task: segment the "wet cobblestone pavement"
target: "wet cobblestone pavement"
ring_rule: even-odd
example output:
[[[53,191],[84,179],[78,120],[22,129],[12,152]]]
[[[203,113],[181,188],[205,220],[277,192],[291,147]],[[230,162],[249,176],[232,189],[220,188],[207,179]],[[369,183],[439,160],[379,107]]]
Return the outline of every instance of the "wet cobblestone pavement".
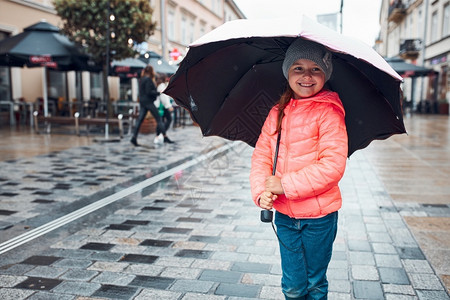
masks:
[[[126,139],[119,143],[96,143],[39,156],[0,162],[0,244],[82,208],[171,170],[171,175],[91,213],[0,255],[0,299],[279,299],[283,299],[280,287],[281,272],[277,240],[270,225],[259,222],[259,210],[250,199],[248,178],[252,148],[240,143],[233,143],[217,138],[202,138],[197,127],[190,126],[170,132],[177,144],[153,147],[149,141],[148,146],[133,148]],[[446,287],[450,273],[449,258],[449,210],[450,188],[449,125],[448,118],[431,119],[418,116],[406,121],[409,136],[395,136],[386,141],[378,141],[365,150],[356,152],[348,161],[347,170],[341,184],[345,204],[339,213],[339,229],[328,274],[330,289],[329,299],[449,299]],[[219,152],[181,169],[172,169],[215,150]]]

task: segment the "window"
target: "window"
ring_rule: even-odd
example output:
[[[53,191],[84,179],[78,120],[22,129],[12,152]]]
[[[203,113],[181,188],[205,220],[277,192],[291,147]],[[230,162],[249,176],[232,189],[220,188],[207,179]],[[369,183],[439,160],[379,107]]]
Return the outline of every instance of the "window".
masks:
[[[10,76],[9,67],[6,67],[0,66],[0,101],[7,101],[11,100],[11,91]]]
[[[438,31],[437,33],[438,25],[438,15],[436,10],[432,15],[431,18],[431,31],[430,42],[432,43],[438,40]]]
[[[55,102],[61,97],[65,99],[66,99],[66,73],[61,71],[49,70],[48,75],[48,97],[49,101],[55,101]]]
[[[102,72],[96,73],[91,72],[90,75],[90,92],[91,98],[96,98],[99,100],[103,100],[102,79]]]
[[[169,9],[167,19],[167,24],[168,28],[167,35],[169,40],[175,40],[175,20],[174,11]]]
[[[443,24],[442,35],[444,38],[450,35],[450,3],[446,3],[444,7],[443,20]]]
[[[194,40],[194,31],[195,25],[193,20],[190,21],[189,32],[189,43],[192,43]]]
[[[446,66],[442,66],[440,74],[441,74],[439,82],[439,89],[438,91],[439,95],[439,99],[446,99],[447,92],[448,88],[447,84],[448,82],[447,78],[448,76],[448,67]]]
[[[9,67],[6,67],[0,66],[0,101],[11,100],[11,87]],[[0,31],[0,41],[8,37],[10,34],[6,32]]]
[[[422,35],[423,37],[423,32],[424,28],[423,24],[424,20],[423,19],[422,8],[420,8],[418,12],[417,32],[417,36],[421,37]],[[426,42],[424,41],[423,41],[424,43]]]
[[[202,22],[200,24],[200,36],[201,36],[205,35],[206,31],[205,26],[206,24]]]
[[[185,45],[189,44],[187,32],[187,21],[186,16],[183,16],[181,20],[181,43]]]

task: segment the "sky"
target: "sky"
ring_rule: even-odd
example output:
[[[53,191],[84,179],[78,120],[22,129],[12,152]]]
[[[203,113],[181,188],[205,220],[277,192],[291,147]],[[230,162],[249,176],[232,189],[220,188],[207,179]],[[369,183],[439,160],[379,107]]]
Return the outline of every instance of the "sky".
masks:
[[[257,19],[287,17],[295,17],[303,14],[315,20],[317,15],[326,14],[339,13],[341,0],[245,0],[233,0],[248,19]],[[378,36],[380,27],[379,24],[379,15],[382,0],[344,0],[343,11],[343,34],[349,36],[356,38],[366,43],[370,46],[374,45],[375,40]]]

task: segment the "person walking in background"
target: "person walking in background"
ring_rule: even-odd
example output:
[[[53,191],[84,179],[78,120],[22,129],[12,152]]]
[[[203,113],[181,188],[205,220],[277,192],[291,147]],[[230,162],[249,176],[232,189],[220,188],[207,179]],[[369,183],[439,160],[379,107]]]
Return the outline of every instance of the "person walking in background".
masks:
[[[133,135],[130,141],[134,146],[138,146],[137,138],[140,128],[140,127],[146,116],[148,111],[152,114],[157,124],[157,128],[166,138],[166,130],[157,109],[154,104],[154,102],[159,94],[156,88],[154,80],[155,78],[155,74],[152,65],[148,65],[141,71],[141,78],[139,84],[139,115],[138,120],[134,129]]]
[[[266,119],[252,156],[250,178],[252,197],[256,205],[267,210],[275,209],[275,221],[279,241],[282,269],[282,290],[286,299],[327,299],[328,285],[326,274],[332,253],[332,247],[337,231],[338,210],[343,204],[338,184],[344,174],[348,149],[348,139],[344,117],[345,113],[343,105],[337,93],[323,87],[332,74],[332,54],[320,44],[298,38],[288,48],[282,67],[283,73],[287,80],[288,85],[278,104],[273,107]],[[281,131],[281,139],[279,145],[278,167],[274,176],[271,175],[278,135]]]
[[[154,103],[158,109],[160,117],[161,117],[165,128],[167,132],[172,122],[172,114],[174,110],[171,102],[171,98],[169,96],[162,93],[167,86],[167,76],[163,74],[158,74],[156,81],[157,86],[157,90],[160,94],[156,99]],[[157,129],[156,135],[154,142],[156,143],[160,143],[164,142],[169,143],[174,143],[168,138],[163,136],[161,132]]]

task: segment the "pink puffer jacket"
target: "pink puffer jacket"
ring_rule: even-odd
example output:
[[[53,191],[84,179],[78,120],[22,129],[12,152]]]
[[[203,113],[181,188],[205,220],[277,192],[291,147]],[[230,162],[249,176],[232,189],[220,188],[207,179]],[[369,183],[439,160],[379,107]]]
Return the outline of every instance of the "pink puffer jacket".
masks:
[[[338,210],[342,204],[342,200],[338,184],[344,173],[348,150],[346,126],[344,118],[345,112],[337,93],[325,90],[310,98],[304,99],[292,99],[285,108],[285,115],[282,122],[282,128],[276,176],[280,178],[285,194],[278,196],[274,203],[274,209],[293,218],[318,218]],[[265,122],[253,153],[250,178],[252,197],[257,205],[259,197],[265,191],[265,178],[272,175],[273,161],[277,138],[277,134],[275,133],[278,113],[278,104],[270,112]]]

